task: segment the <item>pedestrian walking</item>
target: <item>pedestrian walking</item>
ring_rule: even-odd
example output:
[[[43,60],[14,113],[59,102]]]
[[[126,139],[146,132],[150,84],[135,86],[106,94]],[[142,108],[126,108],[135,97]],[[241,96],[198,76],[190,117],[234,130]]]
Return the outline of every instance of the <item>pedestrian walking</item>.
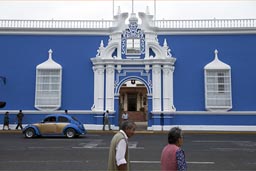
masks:
[[[8,130],[10,130],[9,125],[9,112],[6,112],[4,116],[4,120],[3,129],[4,131],[6,126]]]
[[[128,120],[128,114],[125,110],[124,113],[122,115],[122,120],[124,121]]]
[[[105,113],[104,111],[103,118],[103,131],[105,131],[105,125],[108,124],[109,131],[110,130],[112,130],[110,124],[109,117],[109,113],[108,109]]]
[[[24,115],[22,111],[23,110],[19,110],[19,113],[15,116],[17,116],[18,125],[17,123],[16,129],[18,129],[20,127],[22,129],[23,129],[22,124],[22,122]]]
[[[128,142],[128,138],[132,137],[134,135],[136,127],[136,124],[132,121],[127,121],[129,120],[122,122],[121,126],[121,130],[116,133],[113,137],[110,144],[109,154],[108,163],[108,171],[118,171],[120,170],[125,171],[129,171],[129,159]]]
[[[187,166],[185,158],[185,153],[181,148],[181,147],[183,143],[183,138],[182,131],[179,127],[175,127],[171,129],[168,134],[168,144],[163,148],[161,156],[161,171],[185,171],[187,170]]]

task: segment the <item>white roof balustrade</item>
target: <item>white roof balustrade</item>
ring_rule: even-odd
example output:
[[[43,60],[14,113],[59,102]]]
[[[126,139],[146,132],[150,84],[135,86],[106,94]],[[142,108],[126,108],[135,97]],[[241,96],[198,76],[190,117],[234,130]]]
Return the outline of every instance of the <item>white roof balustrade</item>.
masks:
[[[106,29],[114,26],[115,22],[114,20],[16,20],[0,19],[0,29],[8,28],[12,28],[43,29]],[[204,29],[235,28],[256,28],[256,19],[208,19],[206,20],[154,20],[152,24],[156,27],[160,29]]]

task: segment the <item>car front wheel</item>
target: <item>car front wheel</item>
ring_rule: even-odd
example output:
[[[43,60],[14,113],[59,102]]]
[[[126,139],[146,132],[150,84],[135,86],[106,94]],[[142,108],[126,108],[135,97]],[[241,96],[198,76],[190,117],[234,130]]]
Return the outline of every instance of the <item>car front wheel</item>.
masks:
[[[74,129],[72,128],[68,128],[66,131],[66,137],[69,138],[74,138],[76,135],[76,133]]]
[[[28,128],[25,132],[25,137],[28,138],[33,138],[35,135],[35,130],[32,128]]]

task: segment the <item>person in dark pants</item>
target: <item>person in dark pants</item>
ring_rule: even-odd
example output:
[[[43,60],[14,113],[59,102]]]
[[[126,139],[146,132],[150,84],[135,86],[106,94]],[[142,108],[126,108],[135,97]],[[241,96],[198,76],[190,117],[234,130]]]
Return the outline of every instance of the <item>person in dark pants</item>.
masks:
[[[109,130],[112,130],[110,125],[109,116],[109,111],[107,110],[103,115],[103,130],[105,130],[105,125],[108,124],[108,126]]]
[[[111,141],[109,150],[108,167],[107,171],[129,171],[130,169],[129,165],[130,165],[129,157],[128,142],[128,138],[132,137],[135,134],[136,124],[132,121],[127,120],[127,121],[122,122],[121,126],[120,127],[120,131],[116,133],[113,137]]]
[[[7,127],[7,129],[10,130],[9,125],[9,112],[6,112],[4,116],[4,121],[3,130],[6,130],[4,129],[6,125]]]
[[[21,129],[23,129],[22,124],[22,122],[24,115],[22,112],[22,110],[19,110],[19,113],[15,116],[17,116],[18,123],[16,127],[17,130],[20,126]]]

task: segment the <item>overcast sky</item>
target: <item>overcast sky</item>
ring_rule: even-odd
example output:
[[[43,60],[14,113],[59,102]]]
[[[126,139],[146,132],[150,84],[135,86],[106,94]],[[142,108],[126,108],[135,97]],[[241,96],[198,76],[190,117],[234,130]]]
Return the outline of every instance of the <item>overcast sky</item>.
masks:
[[[32,0],[27,1],[19,0],[8,0],[6,1],[0,0],[0,19],[51,19],[59,20],[61,19],[68,20],[72,19],[74,20],[113,19],[113,12],[116,14],[119,5],[122,12],[132,12],[132,3],[133,5],[134,12],[145,12],[148,5],[150,14],[156,14],[156,19],[211,19],[215,18],[218,19],[251,18],[256,19],[256,0],[219,0],[215,1],[205,0],[201,0],[197,1],[193,0],[125,0],[92,0],[94,1],[86,0],[68,0],[64,1],[58,0],[42,0],[44,1]]]

